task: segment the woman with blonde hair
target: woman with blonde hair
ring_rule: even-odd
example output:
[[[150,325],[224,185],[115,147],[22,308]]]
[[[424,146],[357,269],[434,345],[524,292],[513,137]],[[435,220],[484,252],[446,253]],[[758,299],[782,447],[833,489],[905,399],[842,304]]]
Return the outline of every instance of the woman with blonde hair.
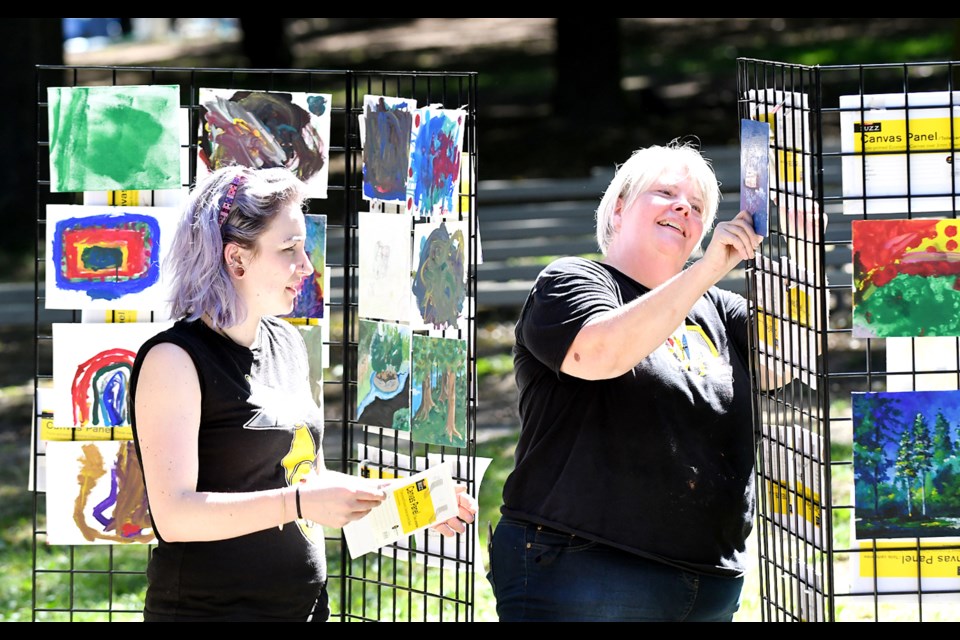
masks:
[[[739,605],[746,543],[754,512],[754,452],[746,300],[715,285],[741,261],[752,259],[760,241],[747,211],[717,225],[701,257],[690,262],[716,215],[720,191],[712,168],[694,146],[676,142],[639,150],[618,169],[597,210],[597,235],[603,261],[564,257],[547,266],[538,277],[517,321],[514,359],[522,427],[513,469],[504,486],[502,516],[493,538],[490,575],[501,620],[731,620]]]

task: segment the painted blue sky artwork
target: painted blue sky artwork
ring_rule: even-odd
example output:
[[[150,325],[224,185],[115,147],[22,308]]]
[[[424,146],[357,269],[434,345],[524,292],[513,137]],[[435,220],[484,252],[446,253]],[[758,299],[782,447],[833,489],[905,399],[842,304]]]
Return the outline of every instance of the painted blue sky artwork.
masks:
[[[747,119],[741,119],[741,210],[749,211],[753,215],[754,229],[757,234],[763,236],[769,236],[769,151],[770,127],[768,123]]]
[[[960,532],[960,390],[943,391],[861,392],[852,394],[856,535],[857,539],[957,536]]]

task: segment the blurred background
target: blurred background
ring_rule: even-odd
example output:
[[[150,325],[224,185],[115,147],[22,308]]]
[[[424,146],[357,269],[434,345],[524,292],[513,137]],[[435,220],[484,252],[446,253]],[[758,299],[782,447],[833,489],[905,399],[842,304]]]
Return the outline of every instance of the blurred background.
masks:
[[[623,160],[634,148],[694,134],[708,147],[736,143],[738,135],[736,104],[736,57],[814,65],[957,60],[959,20],[931,18],[254,18],[7,18],[0,21],[1,72],[7,92],[0,110],[0,143],[5,161],[0,169],[0,211],[7,231],[0,235],[0,281],[32,280],[36,163],[36,64],[399,70],[463,70],[479,72],[478,118],[481,180],[576,177]]]

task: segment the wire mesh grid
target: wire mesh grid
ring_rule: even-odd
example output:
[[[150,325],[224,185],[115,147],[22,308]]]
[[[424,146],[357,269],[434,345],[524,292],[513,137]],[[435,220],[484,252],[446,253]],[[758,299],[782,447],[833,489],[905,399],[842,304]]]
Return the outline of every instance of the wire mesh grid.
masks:
[[[761,614],[768,621],[903,621],[956,620],[960,578],[960,530],[956,529],[955,471],[957,428],[951,410],[960,378],[954,309],[938,315],[936,298],[922,293],[934,281],[952,290],[955,276],[949,265],[955,250],[957,179],[953,165],[960,94],[953,92],[956,68],[952,62],[812,67],[741,58],[738,62],[739,117],[769,123],[770,234],[748,276],[756,383],[754,413],[758,431],[757,498]],[[922,250],[924,269],[900,266],[919,259],[902,255],[907,247]],[[882,288],[897,274],[917,277],[891,292]],[[947,415],[937,436],[936,412]],[[924,225],[922,244],[912,223]],[[916,428],[919,412],[928,423]]]
[[[477,196],[476,74],[471,72],[425,72],[281,70],[151,67],[37,66],[37,171],[34,353],[35,361],[34,406],[38,424],[37,446],[32,454],[34,503],[32,601],[34,621],[119,621],[140,619],[146,582],[145,569],[153,545],[131,544],[47,546],[44,480],[45,454],[39,435],[41,423],[52,424],[48,401],[42,398],[52,387],[52,324],[81,322],[81,312],[49,310],[45,307],[46,206],[52,204],[82,204],[82,193],[52,193],[50,168],[47,88],[111,85],[177,85],[188,122],[182,157],[187,169],[183,187],[192,185],[197,174],[197,134],[202,121],[199,88],[215,88],[258,91],[329,93],[332,97],[328,198],[309,200],[307,212],[327,216],[326,270],[331,274],[326,294],[329,334],[323,344],[329,355],[322,381],[325,419],[324,457],[327,467],[353,474],[360,472],[360,445],[377,456],[366,461],[384,477],[414,473],[417,463],[451,462],[455,480],[476,493],[476,415],[475,302],[478,247],[476,214]],[[458,213],[444,218],[463,222],[467,231],[467,312],[457,328],[444,330],[443,337],[465,340],[467,357],[466,447],[423,445],[392,429],[370,427],[357,421],[358,273],[358,213],[371,207],[362,196],[362,146],[358,120],[366,94],[418,100],[418,104],[465,110]],[[472,620],[477,549],[472,525],[466,534],[449,539],[425,533],[420,548],[405,540],[373,553],[352,560],[340,531],[325,530],[332,620]]]

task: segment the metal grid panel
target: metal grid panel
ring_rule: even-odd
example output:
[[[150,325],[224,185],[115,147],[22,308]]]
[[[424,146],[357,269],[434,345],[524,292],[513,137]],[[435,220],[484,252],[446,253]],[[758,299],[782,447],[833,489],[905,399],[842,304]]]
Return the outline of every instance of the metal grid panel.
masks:
[[[50,192],[47,88],[60,86],[178,84],[181,91],[181,107],[189,110],[189,132],[197,132],[201,116],[197,90],[204,87],[293,92],[324,92],[333,94],[328,198],[310,200],[308,212],[327,215],[327,269],[331,272],[330,305],[329,367],[323,375],[326,428],[324,454],[328,468],[357,473],[356,443],[370,444],[392,454],[412,457],[433,454],[453,463],[456,479],[476,495],[476,412],[475,303],[478,244],[476,211],[477,197],[476,73],[468,72],[373,72],[196,68],[37,66],[37,168],[35,306],[35,412],[38,420],[51,417],[41,413],[40,392],[53,385],[51,322],[80,322],[80,312],[47,311],[42,290],[45,265],[45,209],[48,204],[82,204],[82,194]],[[417,99],[420,105],[436,104],[467,111],[463,150],[468,160],[461,167],[463,213],[458,215],[469,227],[468,318],[454,336],[466,340],[468,381],[466,449],[415,444],[388,429],[370,428],[356,421],[358,319],[357,312],[357,272],[358,212],[368,208],[362,197],[362,152],[357,118],[366,93]],[[326,531],[332,620],[472,620],[476,550],[471,526],[459,552],[453,553],[460,538],[441,541],[438,549],[385,548],[382,552],[351,561],[340,531]],[[33,617],[36,621],[139,620],[150,546],[46,546],[45,497],[34,478]],[[192,133],[186,146],[191,185],[196,174],[197,142]],[[33,453],[35,467],[43,467],[44,453]],[[395,474],[412,471],[393,464]]]
[[[858,534],[857,483],[868,482],[854,460],[864,452],[864,424],[855,424],[851,394],[896,389],[925,390],[925,375],[934,369],[953,381],[937,388],[958,389],[958,338],[949,338],[941,353],[948,366],[919,362],[924,338],[904,337],[911,365],[894,370],[888,366],[892,340],[854,336],[852,310],[854,302],[852,229],[854,220],[956,219],[957,185],[953,177],[940,193],[918,190],[923,181],[912,162],[931,151],[906,142],[904,150],[863,154],[856,151],[852,123],[869,122],[870,95],[895,94],[905,105],[897,117],[917,130],[927,108],[953,109],[960,104],[954,93],[954,62],[812,67],[741,58],[738,62],[739,116],[770,122],[770,237],[762,245],[760,258],[748,271],[752,348],[757,357],[756,382],[794,375],[794,383],[755,394],[754,415],[760,432],[757,469],[758,534],[763,619],[773,621],[823,620],[827,621],[956,620],[960,561],[940,560],[936,556],[960,557],[960,541],[955,537],[932,538],[922,534],[891,538]],[[907,157],[899,199],[870,187],[868,155],[881,156],[886,152]],[[933,106],[919,104],[920,93],[944,92]],[[955,145],[947,141],[937,149],[951,164]],[[858,176],[865,188],[858,194],[852,185]],[[935,574],[952,570],[953,578]]]

